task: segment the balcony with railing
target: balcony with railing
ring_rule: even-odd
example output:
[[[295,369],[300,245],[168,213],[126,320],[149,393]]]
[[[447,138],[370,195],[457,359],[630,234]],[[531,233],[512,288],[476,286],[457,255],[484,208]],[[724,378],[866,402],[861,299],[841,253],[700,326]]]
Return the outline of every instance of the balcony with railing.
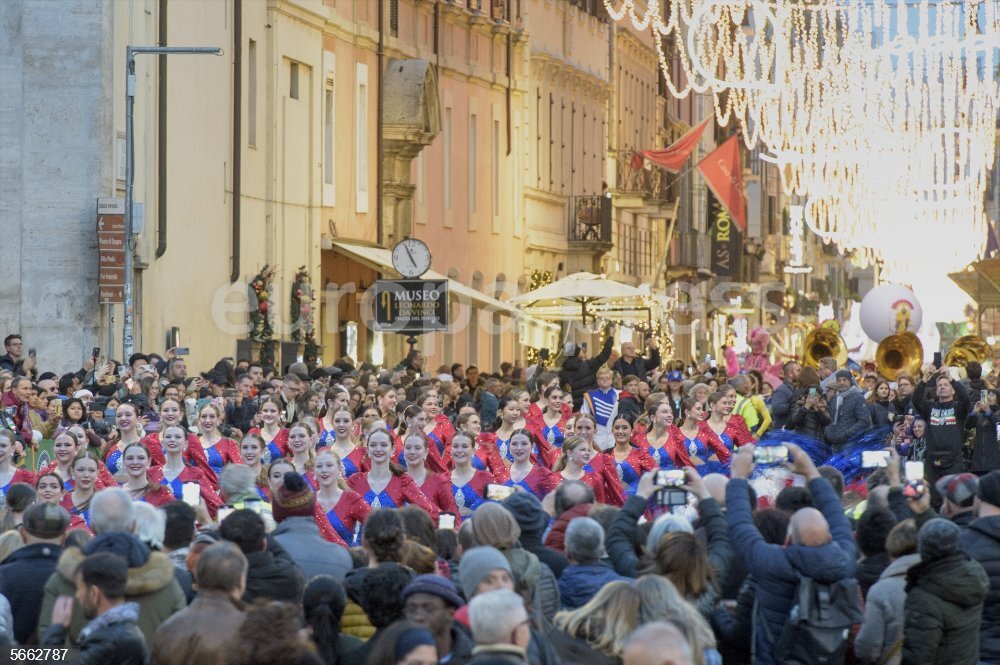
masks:
[[[609,249],[613,242],[612,233],[612,210],[611,201],[608,197],[601,195],[589,195],[585,196],[571,196],[568,200],[568,238],[572,246],[584,246],[594,249]]]
[[[654,209],[673,204],[679,196],[679,181],[676,174],[672,174],[654,165],[647,169],[645,163],[637,154],[630,150],[618,152],[616,160],[616,175],[617,189],[615,193],[615,206],[620,207]]]

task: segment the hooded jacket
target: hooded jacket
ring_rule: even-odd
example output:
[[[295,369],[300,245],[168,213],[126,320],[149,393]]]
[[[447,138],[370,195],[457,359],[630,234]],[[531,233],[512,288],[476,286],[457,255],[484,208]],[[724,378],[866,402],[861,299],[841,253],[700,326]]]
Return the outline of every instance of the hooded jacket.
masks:
[[[0,567],[0,588],[5,596],[12,601],[13,624],[14,636],[18,644],[35,644],[39,641],[36,632],[41,611],[45,585],[50,576],[55,572],[58,561],[63,551],[63,546],[46,543],[37,543],[17,549],[5,559]]]
[[[614,339],[612,335],[608,335],[600,353],[593,358],[586,360],[580,359],[579,354],[565,358],[559,373],[560,384],[564,387],[569,385],[573,398],[574,411],[579,411],[582,405],[584,393],[596,385],[596,370],[607,362],[610,356]]]
[[[853,577],[856,557],[856,547],[850,524],[843,512],[837,495],[827,480],[820,477],[809,481],[809,487],[817,507],[827,520],[832,541],[816,548],[795,544],[784,546],[766,543],[753,522],[746,479],[731,479],[726,488],[726,520],[733,549],[741,555],[748,571],[757,583],[757,606],[754,616],[754,664],[771,665],[774,661],[774,645],[780,637],[796,599],[800,572],[824,585]]]
[[[890,564],[871,588],[868,593],[863,622],[855,639],[855,654],[861,665],[877,664],[903,637],[903,614],[906,597],[906,574],[909,568],[920,561],[920,554],[909,554],[901,557]],[[901,650],[897,648],[895,654],[884,665],[897,665],[901,659]]]
[[[992,663],[1000,663],[1000,516],[991,516],[976,519],[963,531],[960,542],[965,552],[985,569],[989,579],[989,591],[983,607],[979,640],[981,661]]]
[[[342,582],[346,573],[354,567],[350,554],[344,547],[327,541],[321,535],[314,517],[294,516],[285,518],[272,532],[270,536],[280,543],[301,570],[306,580],[320,574],[327,574]]]
[[[963,552],[930,561],[923,561],[912,566],[907,573],[904,634],[902,661],[903,665],[976,665],[979,661],[979,636],[983,605],[989,586],[987,574],[978,562],[969,560]]]
[[[56,570],[49,578],[44,590],[44,597],[38,628],[40,635],[51,625],[53,608],[57,597],[64,595],[73,596],[76,590],[74,576],[76,568],[87,555],[97,552],[111,552],[124,557],[129,564],[126,591],[126,601],[138,603],[140,610],[137,624],[147,643],[151,642],[156,629],[169,617],[187,606],[184,594],[175,576],[173,563],[167,555],[160,552],[152,552],[134,536],[119,531],[99,535],[87,544],[83,551],[74,547],[66,548],[59,559]],[[78,603],[74,603],[72,619],[67,634],[71,643],[76,645],[81,630],[85,627],[86,623]]]
[[[832,421],[825,429],[824,433],[827,443],[836,448],[842,447],[850,440],[864,432],[871,424],[871,419],[862,392],[852,380],[852,386],[845,391],[839,393],[829,402],[829,411]]]
[[[80,633],[80,657],[74,661],[80,665],[144,665],[149,662],[149,654],[146,640],[137,626],[140,610],[138,604],[130,601],[112,608],[95,618]],[[57,647],[63,644],[68,630],[61,624],[53,624],[43,634],[41,642],[42,646]]]

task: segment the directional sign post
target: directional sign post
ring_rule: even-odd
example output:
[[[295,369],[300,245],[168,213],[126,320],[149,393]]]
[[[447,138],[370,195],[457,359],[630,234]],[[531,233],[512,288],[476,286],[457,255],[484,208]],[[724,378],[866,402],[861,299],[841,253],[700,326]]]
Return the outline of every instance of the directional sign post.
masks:
[[[124,303],[126,237],[125,233],[124,202],[123,198],[98,198],[97,227],[99,258],[99,303]]]

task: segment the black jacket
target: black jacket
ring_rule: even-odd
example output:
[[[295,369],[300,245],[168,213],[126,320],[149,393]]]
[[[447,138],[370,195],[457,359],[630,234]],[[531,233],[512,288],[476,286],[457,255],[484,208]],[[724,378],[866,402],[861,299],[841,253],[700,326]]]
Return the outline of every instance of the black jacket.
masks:
[[[964,428],[970,411],[969,397],[965,387],[955,380],[951,382],[955,392],[954,398],[946,404],[938,401],[929,402],[925,399],[926,387],[922,380],[916,387],[913,396],[913,405],[919,415],[927,422],[925,468],[929,467],[934,469],[938,476],[951,473],[960,473],[963,469]]]
[[[44,588],[49,578],[55,571],[63,549],[61,545],[41,544],[32,544],[24,547],[10,554],[0,565],[0,590],[10,601],[14,625],[13,624],[14,637],[19,645],[38,644],[37,628],[44,596]]]
[[[1000,516],[977,518],[961,535],[961,543],[966,553],[984,567],[989,579],[989,590],[983,608],[980,631],[980,661],[992,663],[1000,663]]]
[[[1000,467],[1000,443],[997,436],[997,429],[1000,424],[1000,413],[995,410],[987,413],[979,412],[970,413],[966,422],[966,429],[975,429],[975,434],[971,459],[971,472],[982,475]]]
[[[80,653],[79,659],[74,661],[80,665],[147,665],[150,657],[144,637],[134,620],[123,619],[106,622],[96,629],[89,630],[90,625],[81,632]],[[69,630],[60,624],[52,624],[42,635],[41,646],[63,647]],[[100,621],[102,617],[98,617],[95,622]]]
[[[825,428],[830,424],[831,419],[826,408],[810,409],[798,402],[806,395],[803,391],[802,394],[797,393],[793,398],[789,416],[785,424],[785,429],[791,430],[825,443]]]
[[[976,665],[979,661],[979,644],[980,622],[989,583],[985,571],[979,563],[969,560],[963,552],[939,559],[917,563],[907,571],[904,635],[902,654],[902,665]]]
[[[867,598],[868,591],[879,579],[883,571],[888,567],[891,562],[889,554],[883,551],[863,559],[856,564],[855,577],[857,579],[863,595]]]
[[[609,335],[606,339],[601,352],[593,358],[584,361],[577,356],[570,357],[565,359],[559,373],[560,383],[564,388],[568,385],[573,397],[574,411],[580,411],[584,394],[596,385],[596,372],[610,357],[614,337]]]
[[[541,533],[528,533],[522,530],[519,541],[522,548],[538,557],[539,561],[548,565],[557,579],[561,576],[564,569],[569,565],[569,561],[564,555],[557,551],[544,545],[541,539]]]
[[[289,554],[269,536],[267,550],[246,554],[248,565],[246,588],[243,598],[246,603],[252,603],[259,598],[300,603],[304,587],[304,575]]]
[[[623,377],[630,375],[636,376],[642,380],[645,380],[648,374],[658,368],[661,361],[660,350],[653,348],[648,359],[641,356],[637,356],[630,362],[626,361],[623,357],[619,358],[612,367],[613,371],[617,372]]]

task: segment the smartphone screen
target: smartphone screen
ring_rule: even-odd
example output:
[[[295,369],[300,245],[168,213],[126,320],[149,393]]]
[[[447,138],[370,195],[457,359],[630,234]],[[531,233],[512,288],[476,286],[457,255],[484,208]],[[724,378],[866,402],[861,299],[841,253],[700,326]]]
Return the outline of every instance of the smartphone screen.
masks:
[[[678,487],[682,485],[686,482],[686,477],[683,470],[660,470],[656,472],[655,482],[657,486],[674,487]]]
[[[784,462],[788,460],[788,450],[786,445],[756,446],[753,451],[753,459],[755,464],[760,464],[764,465],[780,463]]]
[[[234,507],[226,505],[218,508],[217,515],[217,519],[220,523],[222,521],[236,510]]]
[[[440,513],[439,516],[438,529],[447,530],[453,530],[455,526],[455,515],[448,513]]]
[[[175,356],[185,356],[190,354],[190,351],[188,347],[179,347],[174,350]]]
[[[905,479],[908,481],[913,481],[922,480],[924,477],[924,462],[914,461],[916,462],[906,462],[904,467]]]
[[[486,495],[489,500],[500,501],[507,498],[514,492],[514,488],[509,486],[497,484],[488,484],[486,487]]]
[[[875,451],[862,451],[862,468],[868,468],[887,467],[890,458],[889,451],[879,450]]]
[[[981,390],[980,393],[980,401],[983,402],[984,406],[987,405],[988,401],[988,390]]]
[[[193,507],[197,507],[200,502],[200,487],[199,483],[187,482],[182,484],[182,498],[184,502]]]

